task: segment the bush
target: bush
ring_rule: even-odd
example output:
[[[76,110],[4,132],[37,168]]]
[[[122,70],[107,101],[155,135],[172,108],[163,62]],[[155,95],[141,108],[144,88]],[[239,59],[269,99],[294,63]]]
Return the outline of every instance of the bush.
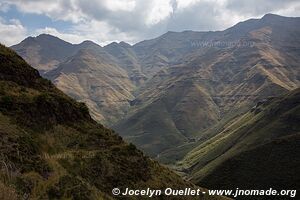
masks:
[[[81,102],[79,104],[79,108],[83,114],[88,114],[89,112],[89,110],[85,103]]]
[[[129,152],[135,152],[137,149],[135,145],[131,143],[130,143],[127,148]]]
[[[8,108],[12,106],[13,102],[13,100],[11,96],[3,96],[1,99],[1,106],[5,108]]]
[[[40,103],[44,103],[47,102],[48,103],[52,101],[52,97],[47,93],[44,93],[40,94],[40,95],[36,97],[36,102]]]
[[[58,183],[50,188],[48,191],[48,195],[49,199],[69,199],[80,200],[91,199],[91,190],[87,187],[88,186],[78,179],[77,178],[66,175],[66,176],[61,177]]]

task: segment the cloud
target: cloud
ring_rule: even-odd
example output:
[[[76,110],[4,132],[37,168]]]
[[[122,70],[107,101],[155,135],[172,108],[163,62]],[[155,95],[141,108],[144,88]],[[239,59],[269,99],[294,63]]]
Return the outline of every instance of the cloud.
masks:
[[[79,22],[83,19],[83,15],[78,7],[78,4],[73,0],[53,0],[49,1],[37,0],[25,0],[27,1],[19,0],[4,0],[4,3],[16,6],[20,12],[25,13],[31,13],[45,15],[55,20],[62,20],[74,22],[74,23]]]
[[[167,21],[167,26],[169,30],[177,31],[186,30],[217,30],[225,28],[228,24],[228,21],[231,25],[231,21],[229,17],[225,15],[226,13],[223,8],[221,3],[220,4],[215,1],[190,1],[192,5],[177,5],[176,10],[173,14],[170,20]]]
[[[134,41],[134,38],[128,37],[128,35],[124,33],[120,32],[115,32],[115,34],[113,29],[112,31],[110,26],[103,22],[99,22],[94,20],[88,23],[81,23],[77,25],[73,26],[71,31],[63,32],[56,29],[52,27],[46,27],[42,29],[38,29],[32,34],[34,35],[38,35],[44,33],[54,35],[66,41],[68,41],[74,43],[80,43],[85,40],[91,40],[103,46],[115,41],[119,42],[122,41]]]
[[[0,11],[5,12],[7,12],[8,11],[10,6],[9,5],[8,3],[4,2],[0,2]]]
[[[174,11],[170,1],[166,1],[154,0],[153,2],[152,0],[152,5],[149,10],[149,12],[145,21],[146,25],[150,26],[156,24],[157,24],[166,18],[170,16],[173,11]]]
[[[45,27],[34,32],[32,34],[40,32],[48,32],[57,36],[68,39],[68,41],[75,43],[82,39],[89,39],[102,44],[112,41],[117,41],[124,40],[128,42],[133,43],[158,36],[170,30],[174,31],[193,30],[199,31],[216,30],[224,29],[231,26],[240,21],[250,18],[256,18],[268,13],[280,14],[290,16],[299,16],[300,4],[298,0],[269,0],[261,1],[255,0],[251,1],[247,0],[88,0],[54,0],[50,1],[36,0],[1,0],[0,9],[7,10],[9,5],[14,5],[21,12],[25,14],[29,13],[33,13],[41,15],[46,15],[54,21],[66,21],[72,23],[72,27],[67,30],[59,30],[52,27]]]
[[[134,0],[130,0],[126,1],[122,0],[117,0],[113,1],[109,0],[105,0],[101,1],[103,2],[106,8],[112,11],[133,11],[135,7],[136,3]]]
[[[258,0],[245,1],[237,0],[228,0],[227,5],[226,4],[227,8],[228,9],[241,14],[252,15],[263,15],[267,13],[275,12],[279,14],[281,13],[281,11],[287,8],[291,8],[295,6],[297,3],[299,6],[299,0],[284,0],[286,1],[278,0],[266,0],[262,1]],[[299,16],[299,11],[298,14]]]
[[[0,18],[0,29],[1,43],[2,43],[8,46],[18,43],[24,39],[25,36],[26,38],[27,31],[25,27],[23,27],[19,20],[15,19],[12,19],[8,21],[3,20],[5,19]]]

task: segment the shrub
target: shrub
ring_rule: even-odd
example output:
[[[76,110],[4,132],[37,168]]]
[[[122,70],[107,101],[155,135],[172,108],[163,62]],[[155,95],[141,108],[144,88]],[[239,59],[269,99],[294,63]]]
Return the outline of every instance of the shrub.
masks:
[[[135,145],[131,143],[127,146],[128,151],[131,152],[135,152],[137,149]]]
[[[81,102],[79,104],[79,108],[83,114],[88,114],[89,112],[89,110],[85,103]]]
[[[3,96],[1,99],[1,103],[2,107],[7,108],[11,107],[13,103],[13,100],[11,96]]]

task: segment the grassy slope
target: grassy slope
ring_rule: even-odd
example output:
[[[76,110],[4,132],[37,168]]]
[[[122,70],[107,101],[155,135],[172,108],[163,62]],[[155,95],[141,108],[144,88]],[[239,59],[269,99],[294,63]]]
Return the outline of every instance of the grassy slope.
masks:
[[[234,109],[223,117],[219,122],[204,131],[199,131],[196,133],[200,136],[196,140],[192,140],[182,145],[167,150],[159,154],[159,155],[160,156],[155,158],[161,163],[168,164],[166,165],[172,166],[181,160],[190,152],[200,146],[201,146],[202,143],[218,134],[221,130],[222,131],[225,125],[228,124],[232,123],[233,119],[236,119],[237,116],[241,116],[242,115],[250,109],[249,106],[245,106],[241,108]]]
[[[117,134],[92,120],[85,105],[76,102],[58,90],[48,81],[40,77],[37,71],[32,68],[16,54],[4,46],[0,46],[0,157],[1,161],[0,180],[0,198],[5,199],[30,198],[35,199],[39,198],[48,199],[111,199],[111,189],[115,187],[123,188],[127,187],[134,188],[160,188],[171,187],[175,188],[194,187],[191,183],[184,181],[177,175],[166,168],[161,166],[156,162],[144,156],[142,152],[136,149],[134,145],[125,143]],[[219,199],[211,197],[204,197],[208,199]]]
[[[190,178],[195,182],[199,184],[207,184],[211,187],[225,187],[229,188],[234,187],[264,187],[269,185],[279,185],[283,183],[289,183],[290,186],[296,186],[297,181],[291,176],[299,177],[299,170],[294,166],[300,162],[296,157],[299,153],[299,143],[295,142],[299,140],[299,136],[300,128],[299,124],[300,114],[300,88],[282,97],[271,99],[260,104],[245,114],[234,119],[229,123],[223,126],[223,129],[215,136],[195,148],[185,156],[185,158],[178,165],[180,169],[188,173]],[[217,176],[222,183],[215,182]],[[272,175],[271,171],[278,171]]]

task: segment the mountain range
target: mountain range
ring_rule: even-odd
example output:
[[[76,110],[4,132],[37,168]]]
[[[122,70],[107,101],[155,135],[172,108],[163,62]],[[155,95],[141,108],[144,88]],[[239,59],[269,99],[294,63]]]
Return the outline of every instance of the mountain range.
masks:
[[[85,41],[79,44],[72,44],[50,35],[43,34],[36,37],[30,37],[18,44],[10,47],[62,91],[77,100],[86,103],[92,118],[113,129],[128,142],[133,143],[147,155],[175,170],[188,180],[200,186],[219,189],[245,188],[260,189],[276,188],[299,189],[299,144],[300,66],[300,18],[268,14],[259,19],[249,19],[223,31],[199,32],[195,31],[169,32],[156,38],[139,42],[133,45],[122,42],[109,44],[103,47],[91,41]],[[88,109],[79,103],[73,103],[85,113]],[[148,160],[140,151],[135,150],[139,155]],[[135,158],[133,163],[129,167],[141,161]],[[22,79],[27,80],[24,75],[18,74]],[[20,83],[27,87],[28,81]],[[29,120],[32,126],[37,122]],[[66,113],[73,111],[67,107]],[[57,122],[56,117],[49,122]],[[85,147],[74,142],[86,151]],[[53,153],[50,147],[46,152]],[[33,96],[37,91],[30,91]],[[109,161],[108,166],[115,166]],[[63,142],[62,149],[67,148]],[[126,146],[122,141],[119,145]],[[4,101],[10,101],[5,96]],[[70,138],[80,136],[70,135]]]
[[[113,128],[128,141],[135,144],[150,156],[163,160],[179,148],[189,146],[196,141],[202,141],[214,134],[206,134],[213,126],[231,119],[238,115],[243,113],[260,101],[269,97],[280,95],[297,88],[300,84],[299,66],[300,26],[300,19],[268,14],[260,19],[252,19],[239,23],[234,26],[223,31],[198,32],[194,31],[174,32],[169,32],[157,38],[140,42],[134,45],[123,42],[110,44],[102,47],[90,41],[86,41],[79,44],[71,44],[53,36],[44,34],[36,37],[30,37],[18,44],[11,47],[44,76],[49,79],[61,90],[72,97],[87,104],[93,118]]]

